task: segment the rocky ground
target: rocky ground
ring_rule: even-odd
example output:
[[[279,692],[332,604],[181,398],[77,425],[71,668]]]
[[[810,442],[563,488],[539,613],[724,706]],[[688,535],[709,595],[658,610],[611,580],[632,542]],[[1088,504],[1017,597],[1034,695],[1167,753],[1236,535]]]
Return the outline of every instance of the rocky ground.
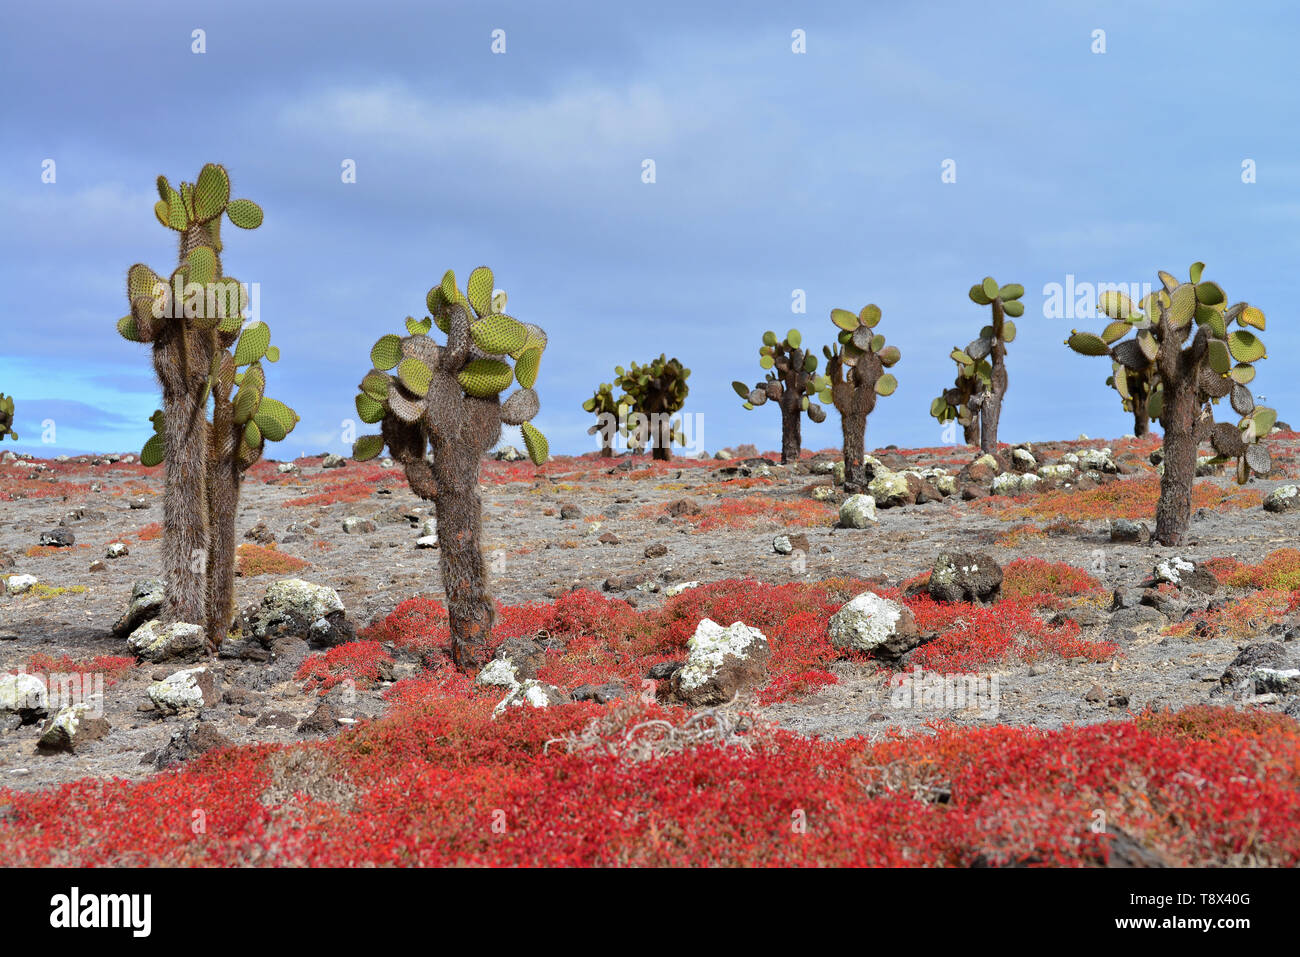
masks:
[[[838,737],[919,727],[935,718],[1052,727],[1110,719],[1145,708],[1210,703],[1295,712],[1296,697],[1284,676],[1272,691],[1248,680],[1256,664],[1284,673],[1298,664],[1294,612],[1185,633],[1173,627],[1193,615],[1216,610],[1229,594],[1200,563],[1230,557],[1250,564],[1294,543],[1299,516],[1284,493],[1266,510],[1263,497],[1293,482],[1297,435],[1286,431],[1271,438],[1275,473],[1241,490],[1224,475],[1206,468],[1189,543],[1177,549],[1151,545],[1140,519],[1152,520],[1140,493],[1153,489],[1158,440],[1082,441],[1009,449],[984,463],[969,449],[877,450],[876,510],[850,526],[856,509],[836,482],[834,454],[821,452],[787,468],[754,455],[653,465],[643,458],[562,458],[539,470],[525,462],[486,461],[482,478],[486,554],[494,593],[505,605],[549,601],[575,588],[591,588],[649,609],[690,583],[748,578],[775,583],[854,577],[897,588],[928,572],[942,553],[980,553],[1004,566],[1024,557],[1067,563],[1091,574],[1105,586],[1105,596],[1043,614],[1073,617],[1085,639],[1115,641],[1121,653],[1105,661],[1062,658],[998,664],[996,709],[897,707],[887,673],[908,669],[907,656],[886,663],[857,656],[830,666],[839,682],[763,708],[768,717],[799,733]],[[299,741],[330,734],[383,712],[385,687],[422,669],[418,656],[398,650],[373,689],[340,685],[322,697],[295,678],[304,660],[420,593],[441,597],[433,508],[410,494],[398,469],[310,459],[257,465],[245,483],[238,519],[240,541],[272,552],[249,551],[236,591],[247,635],[206,666],[195,690],[179,678],[180,708],[156,684],[195,662],[139,660],[126,641],[136,622],[119,622],[136,586],[160,573],[161,473],[115,457],[62,461],[16,459],[0,464],[0,577],[0,673],[53,671],[58,662],[92,663],[105,677],[102,717],[60,734],[45,715],[0,710],[0,786],[34,790],[86,776],[142,778],[215,744]],[[273,583],[291,577],[333,590],[346,612],[332,611],[328,591],[317,595],[332,630],[318,642],[271,622],[262,603]],[[1186,570],[1181,581],[1156,588],[1151,573],[1159,565]],[[286,557],[306,563],[292,571],[267,566]],[[187,692],[204,699],[197,708],[184,706]]]

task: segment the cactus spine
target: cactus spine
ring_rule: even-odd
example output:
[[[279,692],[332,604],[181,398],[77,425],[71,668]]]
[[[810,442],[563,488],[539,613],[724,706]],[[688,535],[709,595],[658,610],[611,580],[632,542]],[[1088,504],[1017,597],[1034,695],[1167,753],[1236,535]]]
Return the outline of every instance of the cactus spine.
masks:
[[[382,336],[369,354],[373,368],[363,378],[355,404],[362,421],[381,424],[381,434],[360,437],[354,448],[354,458],[364,461],[378,456],[386,446],[403,468],[413,492],[434,503],[439,530],[441,574],[449,612],[453,661],[461,671],[472,672],[483,666],[495,610],[488,589],[481,550],[481,503],[477,489],[481,457],[498,442],[502,424],[520,425],[530,458],[539,466],[550,456],[546,439],[530,422],[540,407],[534,387],[546,338],[542,328],[505,316],[505,293],[493,293],[493,272],[485,265],[471,271],[464,291],[457,287],[455,275],[450,270],[425,298],[430,315],[421,320],[406,319],[407,336]],[[435,323],[448,337],[442,346],[427,334]],[[514,379],[520,387],[502,402],[500,395]]]
[[[750,410],[772,399],[780,407],[782,426],[781,464],[798,462],[801,450],[801,415],[805,412],[814,423],[824,422],[826,415],[823,407],[811,400],[830,385],[829,377],[815,375],[818,363],[817,355],[803,350],[801,332],[792,328],[783,340],[778,341],[774,332],[768,331],[763,334],[763,343],[759,350],[761,367],[767,371],[765,379],[750,389],[737,380],[731,385],[744,401],[744,408]]]
[[[675,417],[683,406],[689,390],[686,380],[691,372],[676,358],[669,360],[664,353],[658,358],[644,365],[633,362],[627,370],[616,366],[616,385],[626,393],[638,425],[629,428],[629,443],[635,446],[653,445],[653,459],[666,461],[671,459],[673,441],[684,443],[684,437],[677,427],[678,421]]]
[[[839,329],[837,346],[822,348],[827,360],[827,380],[819,394],[823,402],[832,402],[841,415],[846,490],[864,490],[868,480],[864,467],[866,423],[878,397],[891,395],[897,388],[897,378],[884,370],[899,362],[902,352],[895,346],[887,346],[883,335],[873,332],[881,317],[881,309],[870,303],[856,314],[844,309],[832,309],[831,320]]]
[[[1208,438],[1221,460],[1237,459],[1237,481],[1248,482],[1251,473],[1265,474],[1271,470],[1271,456],[1259,440],[1268,434],[1276,420],[1276,410],[1256,405],[1248,385],[1255,377],[1254,362],[1267,357],[1263,343],[1251,329],[1264,330],[1266,318],[1261,310],[1242,301],[1227,307],[1227,296],[1217,283],[1201,281],[1205,263],[1197,262],[1189,268],[1189,281],[1181,282],[1168,272],[1158,272],[1163,287],[1134,304],[1124,293],[1110,290],[1099,296],[1099,309],[1112,320],[1100,335],[1074,330],[1064,342],[1075,351],[1088,356],[1108,356],[1129,369],[1145,361],[1154,367],[1153,387],[1147,400],[1148,413],[1163,425],[1163,470],[1154,537],[1165,546],[1182,545],[1190,522],[1192,488],[1195,476],[1197,445]],[[1237,424],[1213,422],[1213,406],[1225,396],[1240,418]]]
[[[163,407],[153,418],[155,433],[141,453],[146,466],[166,462],[163,551],[166,592],[162,620],[206,624],[210,645],[215,646],[229,625],[233,601],[234,515],[239,474],[261,455],[261,436],[248,429],[246,438],[231,448],[222,400],[236,378],[222,357],[240,334],[245,303],[242,284],[222,273],[220,224],[223,215],[240,228],[255,229],[262,223],[262,208],[247,199],[230,200],[230,179],[222,166],[207,163],[194,183],[182,183],[176,191],[162,175],[157,180],[159,199],[154,210],[159,223],[179,233],[179,264],[166,281],[144,264],[133,265],[126,276],[130,313],[118,321],[118,331],[129,341],[152,344],[154,366],[162,388]],[[242,358],[237,364],[255,363],[268,353],[269,330],[261,323],[253,342],[266,338],[259,353]],[[262,375],[259,386],[245,397],[243,407],[257,413],[266,381]],[[218,477],[220,462],[234,462],[231,475]],[[214,423],[206,421],[208,397],[214,396]],[[285,433],[297,422],[296,414],[279,404],[288,415]]]
[[[13,398],[0,393],[0,441],[7,437],[17,440],[19,435],[12,428],[14,420],[15,406]]]

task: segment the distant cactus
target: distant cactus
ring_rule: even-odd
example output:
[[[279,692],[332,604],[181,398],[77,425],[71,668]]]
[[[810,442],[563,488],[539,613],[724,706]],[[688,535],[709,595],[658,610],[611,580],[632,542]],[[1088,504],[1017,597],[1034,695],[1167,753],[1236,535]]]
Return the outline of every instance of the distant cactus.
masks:
[[[874,409],[877,397],[892,395],[897,387],[897,379],[885,370],[898,362],[902,355],[896,346],[886,346],[884,336],[873,331],[881,318],[881,309],[870,303],[856,314],[844,309],[832,309],[831,320],[840,329],[837,346],[822,348],[827,360],[827,382],[819,393],[819,398],[834,405],[841,415],[846,488],[852,491],[866,486],[867,480],[864,470],[865,434],[868,416]]]
[[[0,441],[9,436],[16,441],[19,435],[12,429],[15,411],[15,404],[12,397],[7,397],[4,393],[0,393]]]
[[[1202,281],[1204,262],[1191,265],[1187,283],[1166,272],[1158,272],[1164,288],[1145,297],[1136,305],[1120,291],[1105,291],[1099,298],[1099,309],[1112,320],[1100,335],[1073,330],[1065,343],[1075,351],[1088,356],[1109,356],[1127,369],[1138,369],[1150,362],[1156,373],[1146,404],[1150,416],[1159,420],[1164,428],[1161,494],[1157,508],[1155,538],[1165,546],[1182,545],[1190,522],[1192,492],[1199,440],[1208,439],[1221,460],[1237,459],[1237,481],[1247,482],[1252,471],[1263,475],[1271,470],[1271,457],[1259,440],[1268,434],[1277,419],[1275,410],[1256,405],[1248,384],[1255,378],[1254,362],[1266,358],[1265,346],[1251,329],[1264,330],[1264,312],[1242,301],[1226,307],[1227,296],[1217,283]],[[1225,396],[1241,419],[1237,424],[1213,422],[1212,406]],[[1234,321],[1240,328],[1229,331]],[[1123,339],[1132,331],[1134,339]]]
[[[629,427],[630,443],[640,446],[653,445],[653,459],[670,461],[672,442],[685,442],[675,417],[682,408],[689,390],[686,380],[691,372],[676,358],[669,360],[664,353],[658,358],[644,365],[633,362],[629,368],[616,367],[617,378],[615,385],[626,393],[630,402],[632,415],[637,424]]]
[[[1158,380],[1155,364],[1147,361],[1139,349],[1126,350],[1125,360],[1134,366],[1118,361],[1112,361],[1112,375],[1107,378],[1105,383],[1119,394],[1124,410],[1133,414],[1133,433],[1135,437],[1144,437],[1150,433],[1150,417],[1148,402]]]
[[[739,381],[732,382],[732,387],[743,400],[747,411],[764,404],[771,398],[781,409],[782,440],[781,463],[785,464],[798,462],[801,450],[801,415],[805,412],[814,423],[822,423],[826,417],[825,409],[811,399],[830,384],[829,377],[815,375],[818,363],[817,355],[803,350],[801,332],[792,328],[783,340],[778,341],[775,333],[769,330],[763,334],[763,345],[759,348],[760,364],[767,372],[765,379],[750,389]]]
[[[980,415],[970,407],[971,400],[977,395],[987,391],[991,375],[991,366],[985,358],[975,362],[965,350],[955,348],[951,354],[957,367],[957,375],[954,385],[945,390],[931,403],[930,414],[943,424],[954,420],[963,427],[963,437],[966,445],[980,445]]]
[[[247,199],[230,200],[230,180],[223,166],[207,164],[193,184],[181,183],[178,192],[160,175],[155,214],[161,224],[179,233],[180,264],[166,280],[141,263],[132,266],[127,273],[127,296],[132,311],[117,322],[119,333],[131,342],[152,343],[154,366],[162,387],[163,408],[152,417],[155,432],[140,453],[144,465],[167,464],[164,495],[163,546],[166,593],[162,620],[205,624],[211,648],[219,644],[233,618],[234,524],[242,473],[261,456],[265,439],[282,440],[298,421],[298,415],[282,403],[265,397],[265,375],[259,362],[279,358],[265,322],[243,328],[244,286],[222,272],[220,225],[223,214],[238,227],[250,230],[262,225],[262,208]],[[206,421],[208,398],[213,400],[213,422]],[[237,383],[241,389],[232,401],[229,394]]]
[[[461,671],[474,672],[484,664],[494,613],[481,551],[481,503],[477,487],[481,457],[498,442],[502,424],[521,426],[527,450],[534,464],[542,465],[550,455],[546,438],[530,422],[540,408],[534,387],[547,338],[542,329],[505,315],[506,294],[494,294],[494,275],[486,265],[471,271],[463,292],[450,269],[425,298],[430,317],[406,319],[407,336],[385,335],[369,353],[373,368],[364,376],[355,402],[360,418],[367,423],[381,423],[381,434],[360,437],[353,450],[358,461],[376,458],[386,446],[403,467],[413,493],[434,503],[439,532],[441,573],[449,612],[453,661]],[[428,335],[433,323],[448,336],[442,346]],[[500,395],[514,380],[521,386],[502,402]]]
[[[930,413],[941,421],[958,420],[965,426],[967,443],[973,436],[965,418],[973,421],[979,416],[979,448],[989,452],[997,451],[997,425],[1002,416],[1002,401],[1006,394],[1006,346],[1015,339],[1015,324],[1007,316],[1018,318],[1024,315],[1024,303],[1020,302],[1025,287],[1015,281],[999,287],[992,276],[985,276],[983,282],[976,282],[970,290],[971,303],[992,308],[993,322],[980,330],[979,338],[964,348],[953,348],[952,358],[967,369],[967,374],[958,373],[956,390],[961,402],[949,402],[954,390],[948,390],[931,404]],[[966,408],[966,416],[961,415],[962,406]]]
[[[588,429],[588,435],[601,434],[601,457],[610,457],[614,456],[613,438],[625,420],[627,405],[627,396],[615,399],[613,387],[610,383],[602,383],[594,392],[592,397],[584,401],[582,406],[584,410],[597,416],[597,422]]]

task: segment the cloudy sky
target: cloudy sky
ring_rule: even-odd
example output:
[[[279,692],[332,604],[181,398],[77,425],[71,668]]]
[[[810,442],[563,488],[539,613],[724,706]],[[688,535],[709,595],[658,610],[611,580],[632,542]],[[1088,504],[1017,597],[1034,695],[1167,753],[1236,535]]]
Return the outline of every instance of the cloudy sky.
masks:
[[[254,233],[225,228],[227,272],[260,286],[260,313],[283,351],[269,390],[299,410],[303,423],[271,456],[346,450],[341,433],[373,340],[423,312],[424,293],[447,270],[491,264],[516,316],[548,329],[538,424],[561,453],[592,449],[580,403],[618,364],[669,353],[693,369],[687,410],[700,414],[706,449],[744,441],[779,448],[779,416],[769,407],[745,413],[728,383],[757,380],[761,332],[798,326],[812,343],[831,341],[830,308],[882,307],[881,332],[903,351],[897,394],[879,403],[868,427],[868,446],[941,444],[928,404],[954,375],[948,351],[971,340],[987,318],[965,292],[985,275],[1025,285],[1027,310],[1009,358],[1011,383],[1001,424],[1004,440],[1122,435],[1132,424],[1104,383],[1109,364],[1074,355],[1061,344],[1072,327],[1095,328],[1096,320],[1044,315],[1044,289],[1053,283],[1145,282],[1201,259],[1230,295],[1266,310],[1271,360],[1261,364],[1255,389],[1295,420],[1297,336],[1290,292],[1300,251],[1300,168],[1294,45],[1300,13],[1285,3],[772,3],[208,2],[93,2],[5,5],[0,15],[0,283],[0,391],[16,396],[21,447],[39,454],[140,448],[159,400],[146,349],[118,338],[126,267],[142,260],[165,274],[175,267],[174,235],[154,221],[154,177],[191,180],[207,160],[226,164],[237,195],[261,202],[267,219]],[[803,427],[806,447],[838,445],[838,416]],[[805,291],[807,314],[792,314],[794,290]],[[344,161],[355,161],[356,183],[341,182]],[[656,182],[642,182],[644,160],[654,160]],[[203,30],[206,52],[193,53],[194,30]],[[495,30],[504,31],[505,53],[492,52]]]

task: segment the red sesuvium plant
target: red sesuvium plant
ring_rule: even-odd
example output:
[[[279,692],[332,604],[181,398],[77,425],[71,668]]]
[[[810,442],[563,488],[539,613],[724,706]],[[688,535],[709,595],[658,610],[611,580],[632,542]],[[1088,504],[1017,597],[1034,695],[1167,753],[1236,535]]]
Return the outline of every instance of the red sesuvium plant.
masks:
[[[1256,405],[1248,385],[1255,377],[1254,363],[1266,357],[1265,347],[1253,330],[1265,329],[1265,313],[1244,301],[1228,306],[1225,291],[1216,283],[1202,280],[1204,262],[1191,265],[1186,283],[1161,270],[1162,287],[1135,304],[1122,291],[1106,290],[1099,298],[1099,309],[1112,320],[1099,335],[1075,330],[1064,342],[1077,353],[1108,357],[1126,368],[1154,367],[1155,378],[1146,402],[1150,417],[1159,420],[1164,430],[1161,490],[1156,509],[1155,541],[1167,546],[1183,545],[1190,523],[1198,444],[1208,438],[1220,461],[1237,460],[1237,482],[1244,484],[1252,474],[1267,474],[1273,466],[1267,448],[1258,442],[1274,428],[1276,410]],[[1226,396],[1240,419],[1236,424],[1214,422],[1213,405]]]
[[[823,348],[827,363],[826,380],[819,394],[823,402],[833,403],[841,417],[845,479],[845,488],[851,491],[865,489],[869,479],[865,472],[865,434],[868,417],[874,409],[878,396],[892,395],[898,386],[896,377],[885,371],[899,361],[902,352],[895,346],[886,346],[884,336],[874,331],[883,314],[876,304],[869,304],[856,314],[844,309],[831,309],[831,320],[839,330],[837,345]]]
[[[549,457],[548,442],[530,420],[539,412],[539,398],[533,388],[547,339],[543,329],[505,315],[506,293],[495,291],[493,271],[484,265],[471,271],[463,292],[450,269],[425,298],[431,316],[406,319],[407,336],[385,335],[374,345],[370,357],[373,367],[363,378],[355,404],[362,421],[381,424],[381,434],[359,438],[353,452],[358,462],[375,458],[387,446],[417,496],[434,502],[440,538],[440,569],[449,612],[453,660],[463,672],[475,672],[484,664],[494,614],[481,547],[482,507],[477,485],[482,456],[498,442],[502,424],[520,425],[531,460],[540,467]],[[442,346],[427,334],[435,323],[448,339]],[[503,401],[499,396],[514,380],[520,387]]]
[[[766,372],[765,380],[757,383],[752,390],[739,381],[732,382],[733,389],[744,401],[744,408],[750,410],[771,400],[780,408],[782,431],[781,464],[798,463],[801,451],[801,416],[806,413],[814,423],[821,423],[827,418],[823,407],[811,399],[830,386],[829,377],[816,375],[818,360],[815,354],[803,349],[801,332],[791,328],[784,339],[779,340],[773,331],[764,332],[760,349],[760,365]]]

